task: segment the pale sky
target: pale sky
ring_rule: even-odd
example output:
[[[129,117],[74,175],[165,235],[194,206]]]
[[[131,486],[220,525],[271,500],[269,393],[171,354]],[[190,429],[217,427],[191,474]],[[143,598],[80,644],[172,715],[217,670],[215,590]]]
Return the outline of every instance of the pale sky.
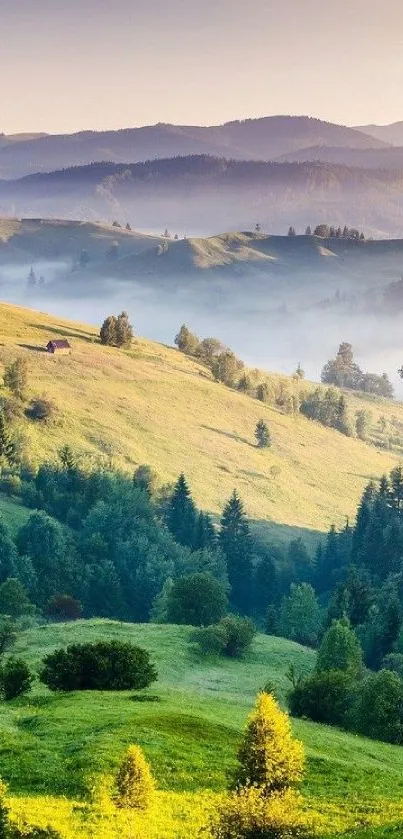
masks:
[[[163,122],[190,124],[215,124],[233,119],[279,114],[305,114],[345,124],[386,123],[403,119],[403,0],[280,0],[130,0],[0,0],[0,67],[1,89],[0,131],[7,133],[26,131],[69,132],[85,129],[111,129]]]

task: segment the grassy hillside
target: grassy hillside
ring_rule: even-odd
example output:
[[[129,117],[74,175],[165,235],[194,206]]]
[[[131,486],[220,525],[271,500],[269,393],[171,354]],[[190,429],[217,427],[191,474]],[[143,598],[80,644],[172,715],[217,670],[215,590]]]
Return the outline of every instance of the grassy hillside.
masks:
[[[37,684],[32,696],[3,705],[0,726],[1,775],[10,783],[14,810],[42,823],[50,822],[64,828],[73,823],[73,835],[91,836],[82,807],[71,802],[88,790],[89,779],[114,772],[125,747],[133,742],[142,744],[158,782],[158,805],[162,813],[159,823],[150,824],[142,817],[131,823],[111,821],[108,833],[94,832],[98,836],[149,837],[153,839],[193,838],[220,793],[226,789],[235,763],[235,755],[245,720],[257,693],[268,679],[283,699],[288,685],[284,674],[291,661],[303,673],[313,667],[314,653],[282,639],[258,636],[244,661],[200,659],[190,643],[190,628],[149,625],[128,625],[105,621],[89,621],[66,625],[46,626],[22,633],[14,650],[36,668],[44,654],[61,644],[105,638],[119,638],[141,644],[150,651],[159,671],[159,680],[142,694],[143,701],[128,693],[115,694],[94,692],[56,696]],[[308,808],[322,814],[324,835],[364,824],[387,824],[403,816],[403,750],[300,720],[294,724],[295,733],[305,742],[309,766],[303,790]]]
[[[333,522],[340,525],[347,516],[353,516],[363,487],[371,477],[377,478],[397,462],[398,454],[381,450],[355,439],[350,439],[299,416],[291,416],[215,382],[207,369],[174,349],[136,338],[131,349],[126,351],[100,346],[94,330],[81,324],[62,321],[44,314],[2,305],[0,309],[0,368],[21,354],[29,361],[29,396],[45,393],[55,402],[56,421],[44,426],[21,417],[15,427],[27,457],[37,463],[47,458],[54,458],[62,444],[67,443],[83,455],[110,460],[118,467],[132,471],[140,464],[147,463],[154,467],[162,483],[173,481],[182,470],[189,478],[197,503],[217,516],[235,486],[245,500],[248,514],[262,528],[270,527],[279,537],[287,538],[294,528],[323,531]],[[403,407],[399,404],[362,400],[354,395],[353,410],[371,407],[374,425],[380,415],[403,422]],[[72,356],[54,357],[43,351],[47,341],[55,336],[69,336],[73,349]],[[262,417],[269,423],[274,444],[270,450],[260,450],[255,447],[254,431],[257,420]],[[13,506],[12,516],[17,518],[21,510]]]
[[[182,469],[189,478],[197,503],[218,516],[235,486],[245,500],[249,516],[263,527],[272,522],[280,536],[288,537],[290,527],[324,531],[333,521],[340,525],[346,516],[353,516],[363,487],[371,477],[377,477],[397,463],[397,455],[326,429],[299,416],[290,416],[215,382],[207,369],[175,350],[137,338],[128,352],[105,347],[97,343],[95,330],[80,324],[62,321],[43,314],[4,305],[0,307],[0,366],[22,354],[28,359],[30,395],[47,393],[57,407],[56,421],[46,426],[20,418],[16,424],[23,451],[37,463],[46,458],[54,458],[61,445],[67,442],[82,454],[111,459],[116,466],[129,470],[147,462],[155,468],[162,483],[173,481]],[[54,336],[69,336],[73,349],[72,356],[52,357],[43,350],[47,341]],[[273,444],[271,450],[260,450],[255,447],[254,428],[259,417],[264,417],[272,430]],[[403,419],[403,408],[398,404],[374,401],[370,404],[374,423],[380,414]],[[354,407],[368,407],[368,402],[354,396]]]

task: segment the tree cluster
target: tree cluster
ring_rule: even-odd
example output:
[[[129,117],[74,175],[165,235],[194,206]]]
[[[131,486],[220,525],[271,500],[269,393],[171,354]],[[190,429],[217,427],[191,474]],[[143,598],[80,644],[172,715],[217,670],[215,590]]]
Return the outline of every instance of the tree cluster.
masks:
[[[353,351],[352,345],[344,341],[339,347],[338,351],[335,358],[329,360],[323,368],[321,375],[322,382],[344,388],[370,393],[390,399],[393,398],[393,388],[386,373],[379,375],[371,373],[364,373],[355,361]]]
[[[122,311],[118,316],[112,315],[108,316],[104,321],[100,330],[100,340],[102,344],[121,348],[130,346],[133,336],[133,328],[129,321],[129,317],[126,311]]]
[[[324,637],[318,653],[315,671],[310,675],[297,679],[289,698],[291,712],[296,716],[307,717],[317,722],[338,726],[372,738],[400,744],[403,742],[403,679],[392,669],[383,668],[377,673],[365,671],[363,664],[362,650],[357,636],[352,629],[347,619],[333,621]]]

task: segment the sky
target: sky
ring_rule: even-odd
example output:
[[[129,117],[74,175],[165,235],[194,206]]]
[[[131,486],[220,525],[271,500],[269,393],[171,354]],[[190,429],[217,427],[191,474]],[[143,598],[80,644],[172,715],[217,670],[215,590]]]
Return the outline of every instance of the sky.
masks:
[[[229,120],[277,114],[303,114],[345,124],[387,123],[403,119],[403,3],[399,0],[338,0],[335,4],[315,0],[167,0],[0,0],[0,71],[2,82],[0,133],[36,131],[67,133],[85,129],[99,130],[166,122],[185,124],[217,124]]]

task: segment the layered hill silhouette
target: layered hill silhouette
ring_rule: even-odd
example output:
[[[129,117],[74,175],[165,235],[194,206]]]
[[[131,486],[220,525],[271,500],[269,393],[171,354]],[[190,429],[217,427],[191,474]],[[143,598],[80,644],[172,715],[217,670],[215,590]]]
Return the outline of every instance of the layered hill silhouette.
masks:
[[[17,180],[0,182],[0,214],[41,217],[59,217],[126,222],[142,230],[163,230],[167,227],[173,232],[213,233],[217,229],[252,229],[257,222],[269,232],[284,233],[293,224],[301,233],[308,224],[314,225],[321,221],[362,228],[368,236],[400,236],[403,230],[403,170],[365,169],[327,162],[285,163],[229,160],[203,155],[149,161],[135,164],[101,163],[30,176]]]
[[[0,177],[12,178],[39,171],[47,171],[104,160],[116,162],[136,162],[150,159],[202,154],[240,159],[274,160],[280,154],[307,146],[319,145],[342,146],[357,148],[369,148],[382,146],[384,142],[355,129],[303,116],[272,116],[265,118],[231,122],[216,126],[183,126],[163,124],[103,132],[84,131],[70,135],[41,135],[8,137],[3,134],[0,138]]]

